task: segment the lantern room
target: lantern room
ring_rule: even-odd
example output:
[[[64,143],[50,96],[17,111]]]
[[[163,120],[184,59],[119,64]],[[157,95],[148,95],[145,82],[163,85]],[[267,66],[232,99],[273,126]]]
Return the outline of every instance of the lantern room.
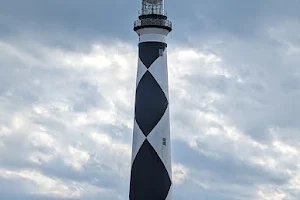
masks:
[[[164,10],[164,0],[142,0],[142,9],[140,14],[143,15],[166,15],[166,12]]]

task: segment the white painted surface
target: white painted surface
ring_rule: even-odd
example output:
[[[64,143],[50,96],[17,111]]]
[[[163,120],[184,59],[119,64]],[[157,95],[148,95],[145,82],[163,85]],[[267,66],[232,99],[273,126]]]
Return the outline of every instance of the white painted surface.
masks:
[[[143,34],[141,35],[140,36],[140,41],[138,42],[161,42],[166,43],[166,37],[164,35],[158,34]]]
[[[146,138],[139,127],[135,119],[134,121],[133,137],[132,150],[132,159],[131,164],[133,164],[133,162],[139,150]]]
[[[150,133],[147,138],[150,143],[153,147],[163,162],[168,172],[170,177],[171,177],[172,174],[171,169],[171,149],[170,132],[169,113],[169,108],[167,108],[166,111],[160,121]],[[163,145],[163,138],[166,138],[166,145]]]
[[[137,32],[139,36],[139,42],[157,42],[161,42],[166,43],[166,36],[168,35],[169,31],[164,29],[156,28],[141,28],[143,29],[139,29]]]
[[[140,58],[138,58],[138,65],[137,74],[136,83],[136,87],[137,87],[139,82],[147,70],[146,66],[144,65]]]
[[[172,193],[173,189],[173,184],[172,184],[167,197],[166,200],[171,200],[172,199],[172,195],[173,191]]]
[[[169,94],[168,96],[169,91],[168,84],[168,77],[167,58],[167,48],[166,48],[163,54],[163,56],[160,56],[151,66],[148,70],[153,76],[160,86],[165,94],[165,95],[169,101]]]
[[[154,28],[146,27],[148,28],[144,28],[137,30],[138,35],[141,36],[139,35],[150,34],[158,34],[166,36],[169,34],[169,31],[165,29],[159,28]]]

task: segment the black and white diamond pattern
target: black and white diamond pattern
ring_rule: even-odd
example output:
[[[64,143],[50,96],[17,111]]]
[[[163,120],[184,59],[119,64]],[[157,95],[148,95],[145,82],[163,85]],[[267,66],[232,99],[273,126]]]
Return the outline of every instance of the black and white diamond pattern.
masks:
[[[159,85],[155,79],[148,70],[143,76],[139,83],[136,91],[135,112],[135,117],[138,124],[145,136],[149,136],[148,135],[160,120],[168,106],[168,101],[164,93]]]
[[[138,62],[138,66],[139,66],[137,70],[136,86],[137,87],[141,79],[147,70],[148,70],[143,63],[139,57]]]
[[[134,123],[133,133],[134,137],[133,138],[133,144],[134,144],[132,148],[132,163],[130,164],[133,164],[134,159],[136,156],[140,148],[144,142],[146,138],[145,136],[139,127],[139,126],[136,121],[136,119]]]
[[[166,111],[163,116],[159,122],[151,132],[152,133],[148,135],[147,139],[152,146],[157,151],[160,158],[163,162],[168,172],[170,177],[171,177],[171,158],[169,155],[171,154],[170,149],[171,148],[165,148],[165,145],[161,145],[163,144],[163,139],[161,138],[165,138],[165,144],[169,146],[170,144],[170,127],[166,124],[169,124],[169,108],[167,108]]]
[[[170,140],[170,135],[168,91],[168,80],[166,54],[166,44],[161,42],[143,42],[139,44],[139,63],[137,75],[137,84],[135,104],[135,119],[133,141],[131,178],[130,187],[130,200],[169,200],[171,187],[172,183],[171,178],[171,163]]]
[[[130,200],[165,200],[168,195],[171,185],[171,180],[165,167],[163,163],[155,150],[148,141],[147,139],[146,139],[140,149],[138,154],[137,154],[132,166],[132,172],[130,190],[131,190],[130,195]]]
[[[166,50],[167,52],[166,48],[164,52],[163,51],[163,56],[158,57],[157,59],[151,66],[148,70],[153,76],[164,92],[167,99],[169,99],[168,93],[168,71],[167,67],[161,67],[163,66],[167,66],[167,55]]]
[[[148,69],[151,65],[159,56],[160,49],[164,51],[166,49],[167,45],[166,43],[158,42],[144,42],[139,44],[139,57],[142,61],[144,65],[145,65]]]

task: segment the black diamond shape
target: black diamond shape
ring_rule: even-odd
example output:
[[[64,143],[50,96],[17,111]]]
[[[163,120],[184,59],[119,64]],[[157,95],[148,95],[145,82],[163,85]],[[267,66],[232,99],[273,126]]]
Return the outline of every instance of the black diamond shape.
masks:
[[[136,157],[132,166],[131,174],[130,187],[130,195],[129,193],[130,200],[165,200],[172,184],[168,173],[164,165],[154,149],[149,142],[145,140],[138,153]]]
[[[148,70],[143,76],[138,85],[136,93],[135,112],[135,117],[138,124],[145,136],[147,137],[148,135],[161,119],[165,111],[168,106],[168,101],[164,93],[159,85]]]
[[[166,43],[158,42],[141,42],[143,43],[139,43],[139,57],[146,67],[149,68],[154,61],[159,57],[159,52],[161,48],[164,51],[167,45]]]

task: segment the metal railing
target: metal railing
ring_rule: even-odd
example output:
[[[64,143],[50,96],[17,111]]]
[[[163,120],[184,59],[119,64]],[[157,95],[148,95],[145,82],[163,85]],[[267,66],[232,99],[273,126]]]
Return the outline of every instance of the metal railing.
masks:
[[[162,19],[157,19],[147,18],[145,19],[137,20],[134,22],[134,26],[135,28],[139,27],[148,26],[154,26],[165,27],[169,29],[172,29],[172,22],[168,20]]]
[[[167,11],[160,8],[151,8],[149,9],[144,9],[139,11],[138,13],[140,16],[143,15],[152,15],[152,14],[156,15],[160,15],[167,16]]]

